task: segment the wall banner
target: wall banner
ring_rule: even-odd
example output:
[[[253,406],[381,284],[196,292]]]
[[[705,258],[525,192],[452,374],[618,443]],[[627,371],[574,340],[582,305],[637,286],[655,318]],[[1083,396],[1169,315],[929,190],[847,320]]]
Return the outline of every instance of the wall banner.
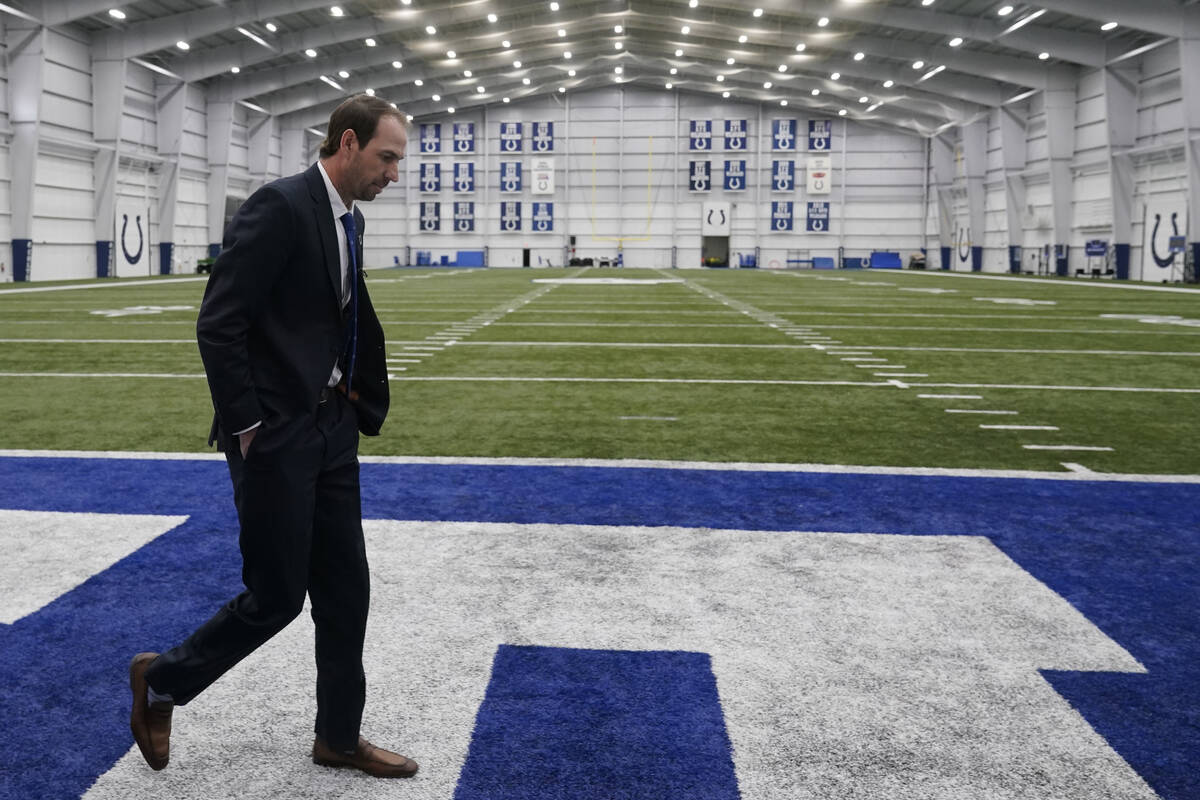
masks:
[[[772,190],[780,192],[793,192],[795,189],[795,163],[792,161],[782,161],[776,160],[772,162]]]
[[[475,190],[475,179],[474,162],[455,162],[454,167],[454,192],[459,193],[473,193]]]
[[[727,120],[725,122],[725,138],[724,145],[726,151],[743,151],[747,149],[747,143],[748,137],[746,120]]]
[[[454,152],[459,153],[471,153],[475,152],[475,127],[474,123],[468,122],[463,123],[454,123],[453,131],[454,147]]]
[[[807,163],[808,183],[808,194],[830,194],[832,189],[832,158],[827,156],[810,156]]]
[[[553,231],[553,212],[554,204],[550,202],[534,202],[532,212],[532,231],[536,233],[544,233]]]
[[[474,202],[454,202],[454,230],[457,232],[470,232],[474,231],[475,214],[474,211]]]
[[[728,191],[744,191],[746,188],[746,161],[744,160],[725,160],[724,165],[724,189]]]
[[[555,194],[555,159],[551,157],[541,157],[531,159],[531,193],[540,195]]]
[[[691,161],[689,168],[689,191],[694,192],[708,192],[711,188],[711,163],[708,161]]]
[[[793,230],[793,202],[789,201],[773,201],[771,211],[771,227],[772,231],[781,232],[789,232]]]
[[[809,232],[829,232],[830,227],[829,208],[829,203],[825,202],[807,202],[807,226],[806,230]]]
[[[521,202],[517,201],[505,201],[501,203],[501,232],[519,232],[521,229]]]
[[[532,150],[535,152],[552,152],[554,148],[553,122],[537,122],[533,123],[532,140]]]
[[[808,150],[813,152],[818,151],[830,151],[832,142],[832,120],[810,120],[808,123]]]
[[[503,153],[521,153],[523,144],[522,133],[522,122],[505,122],[500,124],[500,151]]]
[[[708,151],[712,149],[712,138],[711,120],[690,120],[689,149],[693,151]]]
[[[421,124],[419,140],[420,144],[420,153],[424,154],[437,153],[441,153],[441,125],[437,123],[432,124]]]
[[[776,151],[792,151],[796,149],[796,134],[797,124],[795,119],[777,119],[772,121],[772,149]]]
[[[500,162],[500,191],[503,193],[519,193],[522,189],[522,163],[518,161]]]
[[[420,202],[420,219],[419,223],[421,232],[435,232],[440,231],[440,217],[441,215],[439,202]]]
[[[422,162],[420,166],[419,184],[420,192],[425,193],[435,193],[439,192],[441,188],[440,163],[434,162]]]

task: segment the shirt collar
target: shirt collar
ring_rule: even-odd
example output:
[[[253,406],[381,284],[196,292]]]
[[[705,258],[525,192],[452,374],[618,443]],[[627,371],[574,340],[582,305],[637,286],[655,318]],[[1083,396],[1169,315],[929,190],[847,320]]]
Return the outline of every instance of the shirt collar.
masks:
[[[339,219],[345,214],[351,211],[353,208],[347,208],[333,184],[322,162],[318,160],[317,164],[325,184],[330,201],[332,211],[335,218]]]

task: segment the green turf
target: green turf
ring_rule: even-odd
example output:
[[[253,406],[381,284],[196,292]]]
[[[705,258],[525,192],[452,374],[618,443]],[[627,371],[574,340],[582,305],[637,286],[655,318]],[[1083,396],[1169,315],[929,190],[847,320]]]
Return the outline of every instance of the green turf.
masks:
[[[573,269],[569,270],[377,270],[370,275],[371,293],[389,338],[389,357],[412,360],[412,349],[453,325],[486,317],[491,323],[415,363],[393,362],[393,410],[382,436],[363,441],[364,453],[391,455],[626,458],[1046,470],[1063,471],[1067,462],[1098,471],[1197,474],[1200,466],[1200,292],[1170,293],[1060,280],[994,280],[892,271],[810,272]],[[204,283],[163,280],[146,285],[80,283],[68,291],[0,294],[0,448],[202,451],[211,409],[193,332]],[[667,279],[677,282],[652,285],[534,284],[532,280],[565,277]],[[1110,447],[1111,451],[1031,451],[1022,445]],[[887,361],[879,366],[847,360],[851,347]],[[983,430],[987,424],[1037,425],[1059,430]],[[791,325],[831,338],[809,342],[787,334]],[[950,414],[946,408],[1014,411],[1008,415]],[[979,400],[922,398],[920,394],[975,394]],[[897,384],[874,372],[900,373]]]

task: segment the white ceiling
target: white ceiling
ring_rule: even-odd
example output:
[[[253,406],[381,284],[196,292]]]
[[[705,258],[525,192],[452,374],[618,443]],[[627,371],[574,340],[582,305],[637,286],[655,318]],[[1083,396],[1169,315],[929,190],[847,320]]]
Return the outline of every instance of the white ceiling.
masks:
[[[340,0],[335,11],[332,0],[134,0],[114,7],[116,0],[5,0],[0,9],[54,26],[73,25],[91,33],[95,58],[136,58],[183,80],[208,84],[236,99],[305,126],[322,126],[332,108],[347,94],[371,89],[418,119],[533,96],[564,93],[619,83],[700,94],[809,109],[930,135],[1073,76],[1081,68],[1099,68],[1151,47],[1174,44],[1178,31],[1196,27],[1200,12],[1195,0],[753,0],[559,0],[555,9],[549,0]],[[115,7],[126,15],[119,20],[108,12]]]

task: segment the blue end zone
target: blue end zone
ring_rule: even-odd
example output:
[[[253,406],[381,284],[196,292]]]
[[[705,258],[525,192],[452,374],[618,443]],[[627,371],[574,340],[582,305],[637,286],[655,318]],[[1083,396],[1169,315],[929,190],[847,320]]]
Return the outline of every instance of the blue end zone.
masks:
[[[603,651],[502,645],[497,652],[488,689],[477,716],[475,731],[453,800],[559,800],[643,800],[647,798],[687,798],[691,800],[738,800],[739,794],[730,745],[709,656],[703,653]]]
[[[1148,668],[1148,675],[1047,672],[1046,678],[1165,800],[1200,798],[1200,613],[1200,485],[907,476],[602,468],[363,464],[364,513],[367,518],[594,524],[987,536],[1017,563],[1062,596]],[[0,800],[76,797],[130,748],[126,667],[133,652],[173,645],[240,589],[240,569],[229,479],[222,462],[0,458],[0,509],[189,515],[189,520],[30,616],[0,630],[0,717],[9,728],[0,768]]]

